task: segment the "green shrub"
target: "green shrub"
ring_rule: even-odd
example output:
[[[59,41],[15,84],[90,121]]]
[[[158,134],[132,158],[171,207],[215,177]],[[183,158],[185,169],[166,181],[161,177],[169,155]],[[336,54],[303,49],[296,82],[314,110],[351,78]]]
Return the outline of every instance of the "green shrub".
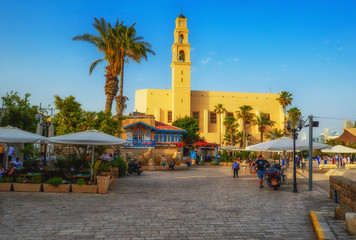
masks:
[[[62,184],[63,179],[60,177],[54,177],[50,179],[45,183],[52,185],[56,186],[56,187],[61,184]]]
[[[32,179],[29,179],[28,183],[31,183],[36,184],[41,183],[41,175],[37,175],[39,176],[34,176],[30,178]]]
[[[103,161],[100,165],[98,170],[101,172],[109,172],[110,170],[110,166],[111,166],[110,162],[106,161]]]
[[[13,179],[10,177],[6,177],[8,178],[0,178],[0,183],[9,183],[13,182]]]
[[[126,175],[127,169],[127,165],[124,159],[120,157],[116,157],[112,163],[111,167],[118,167],[119,169],[119,177],[122,177]]]
[[[217,161],[213,160],[211,161],[211,165],[217,165]]]
[[[17,177],[16,180],[17,183],[22,183],[26,182],[26,178],[24,177]]]
[[[76,184],[79,185],[85,185],[86,183],[84,179],[83,178],[79,178],[81,179],[77,180]]]

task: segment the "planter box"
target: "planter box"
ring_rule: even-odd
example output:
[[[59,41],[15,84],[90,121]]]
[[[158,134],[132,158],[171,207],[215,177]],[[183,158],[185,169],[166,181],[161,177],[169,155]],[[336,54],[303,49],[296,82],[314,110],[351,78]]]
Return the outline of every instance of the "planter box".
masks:
[[[39,183],[40,184],[23,183],[13,183],[14,191],[17,192],[39,192],[41,187],[41,184]]]
[[[0,191],[10,191],[11,189],[11,187],[12,183],[0,183]]]
[[[53,185],[47,184],[44,183],[43,186],[43,191],[46,192],[58,192],[62,193],[65,192],[69,192],[70,186],[70,184],[61,184],[57,186],[57,187]]]
[[[110,182],[110,176],[97,176],[97,180],[98,192],[102,194],[105,194],[107,192]]]
[[[72,184],[72,192],[81,193],[97,193],[98,190],[98,186],[96,185],[82,185]]]

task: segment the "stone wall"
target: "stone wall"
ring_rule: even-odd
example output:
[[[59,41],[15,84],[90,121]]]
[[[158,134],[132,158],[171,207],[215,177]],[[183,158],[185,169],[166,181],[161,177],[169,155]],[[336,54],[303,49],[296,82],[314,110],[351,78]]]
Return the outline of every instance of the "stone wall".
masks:
[[[329,180],[330,186],[330,198],[334,199],[335,200],[334,190],[338,191],[337,192],[337,196],[339,202],[350,208],[352,211],[356,212],[356,182],[341,176],[330,176],[330,182]]]

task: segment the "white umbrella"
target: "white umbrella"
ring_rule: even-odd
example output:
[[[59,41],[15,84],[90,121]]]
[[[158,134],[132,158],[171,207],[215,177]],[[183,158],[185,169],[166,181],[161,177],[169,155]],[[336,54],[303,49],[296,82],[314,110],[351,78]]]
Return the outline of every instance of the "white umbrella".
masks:
[[[327,153],[356,153],[356,149],[350,148],[340,145],[335,145],[337,146],[333,146],[333,147],[321,150],[322,152]]]
[[[45,137],[40,135],[25,131],[15,127],[9,126],[5,127],[0,127],[0,142],[3,143],[7,144],[7,145],[11,143],[39,143],[47,138]],[[5,157],[6,161],[6,168],[8,167],[8,163],[7,158],[8,152]]]
[[[126,141],[108,134],[106,134],[100,131],[96,130],[87,130],[87,131],[69,134],[53,137],[48,138],[45,142],[63,144],[86,145],[91,145],[92,147],[92,167],[94,163],[94,146],[99,145],[119,145],[128,146],[131,144],[130,143]],[[90,173],[93,174],[93,172]]]
[[[288,137],[283,137],[278,139],[254,145],[253,145],[246,147],[246,150],[255,151],[284,151],[293,150],[293,139]],[[309,142],[304,141],[296,139],[296,150],[308,150],[309,148]],[[330,147],[329,145],[318,143],[313,142],[313,149],[322,149]]]
[[[51,137],[46,140],[46,142],[53,143],[65,144],[86,145],[123,145],[128,146],[129,142],[126,141],[108,134],[106,134],[100,131],[96,130],[88,130],[86,131],[58,136],[54,137]]]
[[[0,127],[0,142],[5,143],[38,143],[48,138],[45,137],[37,134],[36,134],[25,131],[15,127],[9,126],[5,127]]]

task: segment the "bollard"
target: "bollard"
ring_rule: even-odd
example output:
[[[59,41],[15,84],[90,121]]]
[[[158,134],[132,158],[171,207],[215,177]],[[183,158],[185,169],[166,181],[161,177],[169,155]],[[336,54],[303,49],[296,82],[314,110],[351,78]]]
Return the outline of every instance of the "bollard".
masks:
[[[334,190],[335,203],[338,203],[337,194],[337,190]]]

